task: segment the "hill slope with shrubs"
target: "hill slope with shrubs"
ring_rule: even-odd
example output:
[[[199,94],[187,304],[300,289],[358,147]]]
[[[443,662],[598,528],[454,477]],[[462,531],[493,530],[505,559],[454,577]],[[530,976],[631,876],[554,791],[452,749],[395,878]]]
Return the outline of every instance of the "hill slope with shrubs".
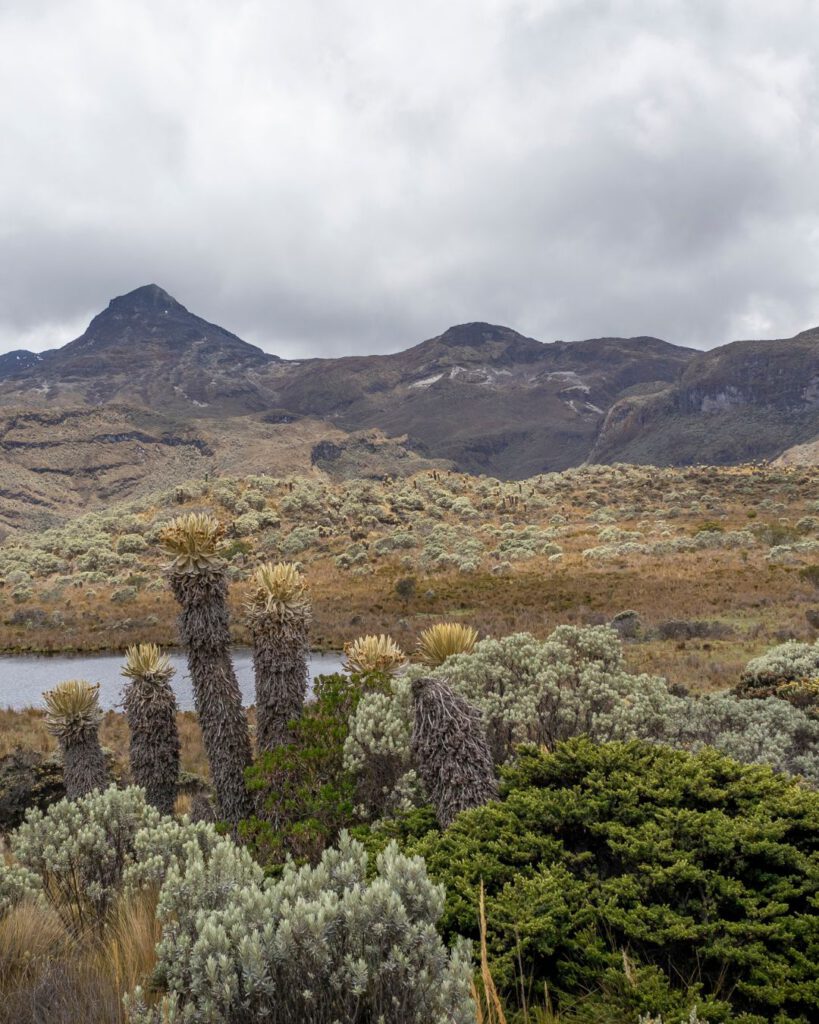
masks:
[[[172,604],[158,574],[163,559],[156,542],[165,522],[178,512],[213,511],[226,527],[229,578],[237,585],[236,608],[242,603],[242,584],[265,558],[297,560],[309,574],[314,608],[313,644],[336,649],[358,634],[388,632],[405,642],[428,622],[442,616],[467,619],[482,632],[495,635],[524,630],[542,637],[559,622],[596,623],[614,620],[631,642],[627,654],[630,665],[699,688],[732,686],[745,661],[779,639],[813,640],[819,623],[817,579],[809,574],[819,563],[819,493],[816,469],[758,467],[667,469],[615,466],[572,470],[515,483],[431,471],[401,480],[332,480],[259,476],[194,480],[143,500],[82,516],[61,528],[21,533],[0,545],[0,645],[8,650],[107,649],[145,641],[175,643]],[[237,615],[233,639],[247,642],[250,633]]]

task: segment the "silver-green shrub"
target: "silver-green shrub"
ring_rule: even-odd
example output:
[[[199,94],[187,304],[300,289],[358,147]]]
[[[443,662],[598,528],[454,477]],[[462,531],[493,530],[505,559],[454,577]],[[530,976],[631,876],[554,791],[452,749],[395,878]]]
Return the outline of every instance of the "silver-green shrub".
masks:
[[[317,1024],[380,1022],[384,1024],[474,1024],[474,1007],[470,994],[471,968],[465,947],[448,953],[434,927],[443,910],[443,888],[430,883],[422,858],[402,856],[393,843],[378,857],[375,878],[367,879],[367,856],[362,846],[343,833],[338,848],[327,850],[316,867],[287,865],[278,881],[264,880],[260,869],[244,850],[224,844],[208,859],[194,851],[182,867],[171,867],[159,898],[158,914],[163,925],[155,980],[166,994],[158,1006],[147,1007],[140,989],[128,1000],[130,1024],[158,1024],[169,1019],[180,1024],[294,1024],[301,1021]]]
[[[745,689],[765,689],[796,680],[809,679],[819,676],[819,644],[810,644],[794,641],[787,641],[750,660],[743,671],[740,685]]]
[[[478,642],[471,654],[453,656],[430,675],[448,683],[481,711],[492,755],[497,764],[509,759],[517,743],[534,742],[550,746],[583,733],[598,741],[644,739],[693,750],[709,745],[746,763],[771,764],[775,769],[802,775],[813,785],[819,785],[819,724],[799,709],[775,698],[751,701],[732,696],[697,698],[672,694],[662,678],[630,674],[623,665],[620,638],[612,628],[560,626],[543,642],[526,633]],[[415,667],[392,681],[390,692],[364,695],[351,719],[345,749],[345,766],[358,776],[365,806],[374,817],[397,803],[391,790],[412,767],[409,746],[411,715],[409,692],[411,680],[424,671]]]
[[[376,817],[412,804],[421,792],[415,776],[411,771],[410,743],[413,717],[411,686],[407,676],[394,676],[390,681],[390,692],[373,691],[364,693],[348,723],[348,734],[344,746],[344,768],[356,775],[359,810],[365,816]]]
[[[23,824],[9,837],[13,866],[0,866],[0,911],[23,897],[37,894],[48,900],[71,928],[80,930],[101,920],[120,893],[162,883],[169,868],[188,858],[194,849],[207,856],[222,840],[210,825],[179,822],[163,816],[145,800],[144,791],[134,786],[120,791],[114,787],[74,800],[61,800],[44,811],[30,809]]]
[[[39,877],[27,868],[16,865],[7,865],[0,858],[0,919],[12,907],[24,900],[40,900],[43,895],[42,888]]]

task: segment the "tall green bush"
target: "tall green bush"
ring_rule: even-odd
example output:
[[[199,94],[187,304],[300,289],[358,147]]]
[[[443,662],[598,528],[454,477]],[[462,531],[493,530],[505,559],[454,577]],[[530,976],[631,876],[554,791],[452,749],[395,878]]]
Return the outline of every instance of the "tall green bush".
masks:
[[[355,777],[344,767],[343,752],[348,733],[348,722],[364,691],[385,685],[385,677],[336,674],[316,678],[314,685],[314,700],[307,704],[301,717],[293,723],[290,741],[267,751],[262,751],[246,773],[248,789],[256,795],[257,814],[241,822],[240,832],[258,860],[271,872],[276,872],[289,856],[298,863],[315,862],[327,846],[336,841],[341,830],[361,819],[356,813]]]
[[[447,830],[406,842],[407,850],[424,855],[431,877],[445,885],[447,897],[442,923],[445,935],[477,936],[475,910],[482,881],[486,888],[489,950],[494,974],[511,1001],[520,1000],[520,977],[532,992],[548,991],[563,1014],[594,1003],[604,984],[609,1008],[619,999],[619,1014],[584,1019],[633,1020],[638,1013],[666,1013],[695,999],[710,1022],[802,1024],[819,1019],[819,984],[814,967],[819,959],[819,795],[767,768],[743,766],[711,750],[695,755],[641,742],[598,744],[581,738],[559,745],[553,754],[527,746],[504,772],[501,800],[461,814]],[[650,985],[629,983],[623,976],[625,956],[639,979],[654,978]]]

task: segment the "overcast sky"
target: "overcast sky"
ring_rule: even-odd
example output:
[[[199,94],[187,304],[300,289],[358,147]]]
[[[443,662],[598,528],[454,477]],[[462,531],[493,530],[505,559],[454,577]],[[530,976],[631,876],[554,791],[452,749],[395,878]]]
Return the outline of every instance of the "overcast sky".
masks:
[[[737,338],[788,336],[819,323],[819,2],[808,0],[289,0],[0,0],[0,349],[53,347],[75,337],[111,297],[155,281],[195,312],[284,357],[395,351],[471,319],[505,324],[542,340],[646,334],[705,348]]]

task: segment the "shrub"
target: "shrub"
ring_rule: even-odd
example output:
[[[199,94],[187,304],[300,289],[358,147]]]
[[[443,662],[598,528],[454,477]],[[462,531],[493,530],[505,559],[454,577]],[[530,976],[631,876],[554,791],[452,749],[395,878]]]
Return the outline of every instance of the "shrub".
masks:
[[[474,1024],[474,1006],[470,994],[471,973],[467,953],[460,945],[448,955],[434,927],[443,907],[443,890],[429,883],[422,859],[403,856],[391,845],[377,859],[375,877],[367,881],[368,858],[362,846],[343,834],[338,849],[325,851],[317,867],[287,865],[279,881],[264,883],[248,855],[235,847],[218,850],[208,861],[194,852],[182,869],[172,869],[160,895],[158,913],[165,927],[158,949],[157,979],[167,994],[158,1007],[148,1007],[139,989],[129,1001],[131,1024],[159,1024],[165,1020],[286,1024],[296,1021],[355,1024],[379,1020],[386,1024],[428,1024],[432,1021]]]
[[[171,865],[178,864],[192,847],[207,856],[222,840],[210,825],[179,822],[163,816],[145,800],[144,791],[134,786],[121,791],[113,787],[73,801],[61,800],[44,811],[30,809],[25,822],[9,837],[13,864],[4,867],[0,861],[0,913],[27,897],[49,902],[73,933],[101,925],[118,897],[148,887],[159,887]]]
[[[553,747],[557,742],[584,734],[601,741],[641,738],[694,750],[710,745],[749,763],[767,763],[779,770],[803,775],[814,785],[819,785],[819,725],[797,708],[775,698],[750,702],[734,696],[692,697],[673,694],[661,678],[627,673],[617,632],[606,626],[586,627],[560,626],[544,642],[524,633],[478,642],[472,654],[453,656],[430,674],[448,683],[481,711],[495,764],[506,762],[518,743],[531,742]],[[345,757],[360,779],[381,780],[381,790],[410,770],[409,743],[411,712],[408,686],[423,671],[415,666],[403,680],[394,681],[388,692],[363,699],[352,719]],[[396,803],[382,793],[382,808]]]
[[[800,569],[798,573],[800,579],[802,579],[819,589],[819,564],[811,564]]]
[[[740,678],[739,691],[745,694],[758,693],[766,695],[779,685],[801,679],[811,678],[819,675],[819,645],[812,645],[795,641],[788,641],[771,649],[748,662]]]
[[[642,623],[639,615],[636,611],[629,609],[616,614],[611,621],[611,626],[622,638],[633,639],[638,636],[642,628]]]
[[[281,549],[284,554],[288,556],[292,556],[303,552],[314,545],[319,540],[319,533],[318,529],[309,527],[299,526],[293,529],[281,542]]]
[[[135,533],[131,534],[124,534],[117,540],[116,547],[117,554],[132,553],[138,554],[148,551],[148,544],[140,534]]]
[[[712,1022],[733,1019],[752,1024],[773,1020],[786,1024],[816,1019],[819,1003],[814,966],[818,958],[817,883],[819,796],[763,768],[743,766],[711,750],[695,755],[638,742],[597,745],[582,738],[559,746],[553,754],[523,747],[515,764],[504,771],[501,801],[461,814],[450,828],[407,843],[408,849],[425,857],[431,876],[446,885],[447,899],[442,923],[446,937],[459,933],[477,938],[475,909],[482,880],[486,888],[489,954],[493,973],[511,1001],[519,997],[514,980],[521,974],[535,992],[546,986],[563,1014],[594,1001],[602,980],[623,975],[625,953],[639,977],[648,971],[663,983],[649,987],[655,1001],[647,1002],[643,984],[608,987],[609,1015],[583,1017],[588,1020],[634,1020],[638,1013],[678,1013],[677,988],[688,1006],[700,989],[699,1010]]]
[[[793,641],[788,641],[751,660],[745,668],[735,692],[741,697],[756,698],[776,697],[784,700],[815,718],[819,712],[819,645],[811,645]]]
[[[317,678],[314,687],[315,700],[307,704],[300,719],[293,723],[293,740],[261,754],[246,773],[248,788],[257,797],[257,814],[240,824],[240,833],[250,845],[257,859],[271,871],[277,871],[288,856],[300,863],[314,862],[327,846],[336,840],[341,830],[358,820],[354,812],[354,779],[344,768],[343,751],[348,732],[348,722],[366,685],[362,677],[337,674]],[[369,686],[375,686],[379,677],[369,677]]]
[[[376,690],[362,695],[348,721],[348,733],[343,745],[343,761],[345,769],[355,777],[355,791],[360,813],[368,817],[377,817],[405,803],[408,793],[414,795],[413,779],[403,783],[411,771],[410,756],[410,741],[412,725],[412,708],[410,684],[407,675],[391,678],[384,691]]]

